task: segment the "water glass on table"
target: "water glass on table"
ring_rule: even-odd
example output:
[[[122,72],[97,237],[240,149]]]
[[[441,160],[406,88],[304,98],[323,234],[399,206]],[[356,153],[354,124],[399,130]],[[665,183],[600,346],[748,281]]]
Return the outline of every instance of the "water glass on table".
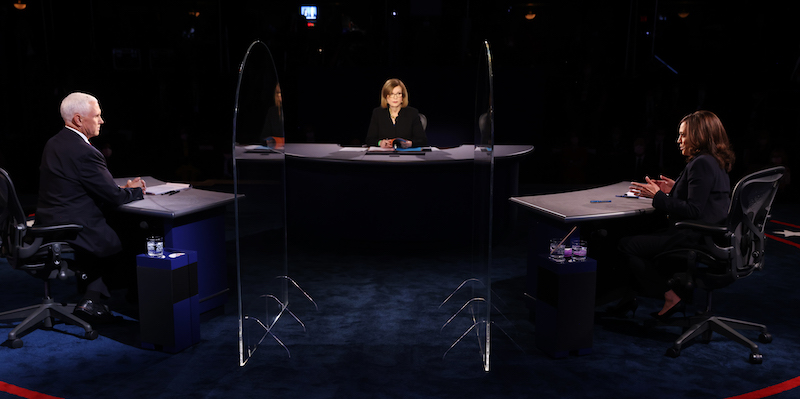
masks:
[[[564,259],[565,246],[562,239],[555,238],[550,240],[549,251],[549,255],[550,259],[556,262],[563,263]]]
[[[151,236],[147,238],[147,252],[148,256],[153,257],[163,257],[163,250],[164,248],[163,237],[159,236]]]
[[[571,240],[572,258],[572,262],[580,262],[585,261],[587,253],[587,242],[584,240],[576,239]]]

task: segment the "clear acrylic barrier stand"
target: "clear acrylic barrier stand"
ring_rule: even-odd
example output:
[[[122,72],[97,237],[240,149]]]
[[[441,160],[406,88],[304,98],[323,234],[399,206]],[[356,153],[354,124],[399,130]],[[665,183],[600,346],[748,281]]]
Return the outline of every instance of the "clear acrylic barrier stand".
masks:
[[[278,333],[291,333],[293,329],[305,330],[305,325],[290,309],[290,293],[313,303],[313,299],[289,275],[286,227],[286,193],[284,148],[278,137],[284,137],[282,95],[277,73],[270,50],[262,41],[254,41],[248,48],[240,66],[235,101],[231,157],[235,199],[234,204],[234,225],[239,316],[238,343],[240,366],[245,366],[261,343],[269,342],[280,351],[279,356],[290,358],[290,349]],[[263,160],[237,160],[237,146],[241,152],[244,145],[252,152],[264,151]]]
[[[473,233],[472,242],[473,260],[469,276],[445,299],[441,306],[456,307],[456,312],[447,320],[442,329],[452,324],[454,329],[460,331],[456,326],[467,326],[465,330],[448,349],[444,356],[466,337],[474,337],[480,349],[484,371],[489,372],[490,366],[492,319],[492,293],[491,289],[492,257],[492,249],[494,150],[493,152],[494,138],[493,78],[491,51],[488,42],[484,42],[484,50],[477,77],[474,161],[473,194]],[[461,322],[468,317],[467,325]]]

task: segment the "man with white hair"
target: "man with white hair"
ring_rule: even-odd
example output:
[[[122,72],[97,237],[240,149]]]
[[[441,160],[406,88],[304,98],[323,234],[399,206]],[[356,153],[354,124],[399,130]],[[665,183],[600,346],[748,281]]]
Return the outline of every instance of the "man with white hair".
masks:
[[[120,239],[106,221],[103,211],[142,198],[145,190],[145,182],[139,178],[129,180],[122,188],[115,183],[107,167],[105,158],[88,140],[100,134],[100,127],[104,122],[98,100],[89,94],[76,92],[68,95],[61,103],[60,112],[65,124],[64,128],[47,142],[44,148],[40,168],[39,196],[35,220],[36,225],[53,225],[71,223],[79,224],[84,227],[75,240],[70,241],[76,252],[76,263],[87,278],[86,294],[73,313],[89,322],[107,322],[115,319],[103,302],[111,296],[103,279],[104,269],[114,266],[114,256],[122,250]]]

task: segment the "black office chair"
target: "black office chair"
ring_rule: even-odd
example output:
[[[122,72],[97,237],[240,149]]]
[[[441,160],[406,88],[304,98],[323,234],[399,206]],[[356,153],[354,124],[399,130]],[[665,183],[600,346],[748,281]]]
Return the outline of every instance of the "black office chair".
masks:
[[[76,274],[69,268],[65,256],[74,251],[64,240],[75,238],[83,227],[75,224],[41,227],[28,227],[25,215],[18,199],[13,183],[5,170],[0,169],[0,255],[8,260],[9,264],[16,269],[24,271],[44,281],[44,298],[41,304],[0,313],[0,321],[23,319],[8,335],[8,341],[13,349],[23,347],[22,336],[41,325],[46,328],[52,328],[57,318],[67,324],[77,325],[84,328],[84,337],[91,340],[98,337],[97,331],[93,330],[90,324],[72,314],[76,304],[56,303],[50,295],[50,285],[49,280],[57,278],[64,280]]]
[[[658,257],[666,258],[678,256],[686,262],[687,271],[678,273],[670,281],[670,286],[676,290],[689,291],[696,288],[707,292],[705,311],[695,316],[667,321],[659,324],[686,328],[684,332],[666,352],[667,356],[678,357],[684,345],[700,336],[704,342],[710,342],[712,333],[716,332],[750,348],[750,363],[762,364],[762,357],[757,345],[736,330],[750,330],[761,331],[758,340],[763,343],[771,342],[772,338],[765,325],[712,315],[712,292],[764,268],[765,240],[764,230],[778,187],[778,182],[784,174],[784,167],[774,167],[745,176],[734,186],[727,222],[724,226],[712,226],[689,222],[677,222],[676,227],[692,229],[704,234],[704,244],[695,248],[685,248],[668,251]]]

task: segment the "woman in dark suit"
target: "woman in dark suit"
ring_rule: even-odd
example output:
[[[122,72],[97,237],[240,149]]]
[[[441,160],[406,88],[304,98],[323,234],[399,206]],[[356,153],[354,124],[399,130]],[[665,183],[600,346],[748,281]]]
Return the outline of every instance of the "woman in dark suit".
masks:
[[[390,79],[385,82],[381,91],[381,106],[374,109],[372,115],[366,139],[366,145],[393,148],[395,139],[399,139],[400,146],[403,148],[428,146],[428,141],[420,119],[418,110],[408,106],[408,92],[403,82],[398,79]]]
[[[632,183],[630,189],[640,196],[653,199],[653,205],[657,211],[666,213],[672,223],[684,220],[690,220],[716,224],[722,224],[727,217],[730,200],[730,180],[728,174],[735,160],[726,132],[720,120],[714,113],[701,110],[686,116],[680,122],[677,142],[682,155],[686,157],[687,163],[682,173],[674,180],[661,176],[658,180],[645,177],[645,183]],[[678,293],[667,287],[667,276],[651,260],[658,254],[667,250],[697,243],[702,239],[699,234],[672,227],[649,234],[626,237],[620,241],[620,249],[628,257],[628,262],[644,294],[663,295],[665,302],[661,310],[652,314],[656,319],[665,319],[677,312],[685,312],[685,304]],[[614,309],[618,312],[636,309],[635,295],[621,301]]]

